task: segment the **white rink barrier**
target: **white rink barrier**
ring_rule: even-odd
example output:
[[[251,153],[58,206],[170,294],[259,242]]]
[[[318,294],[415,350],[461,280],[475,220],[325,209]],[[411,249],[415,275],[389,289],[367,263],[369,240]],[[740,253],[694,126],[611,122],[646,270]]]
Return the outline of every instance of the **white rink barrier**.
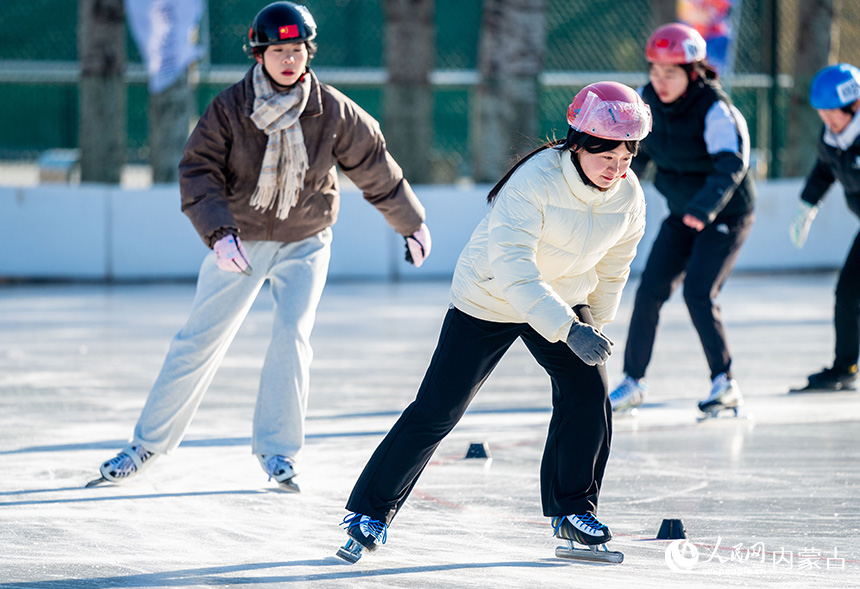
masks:
[[[0,187],[0,233],[3,239],[3,253],[0,257],[0,280],[186,280],[195,278],[201,261],[208,251],[180,209],[178,185],[158,185],[141,191],[96,184],[69,186],[47,184],[33,187]],[[450,277],[461,249],[488,208],[486,202],[487,184],[467,187],[427,185],[414,187],[427,211],[427,222],[432,235],[432,254],[420,270],[404,261],[404,241],[386,225],[383,217],[354,190],[343,191],[339,218],[334,228],[330,278],[386,281]],[[796,208],[803,179],[790,179],[758,183],[757,221],[739,259],[738,271],[803,271],[840,268],[858,229],[858,220],[846,207],[840,184],[831,189],[813,225],[805,248],[796,251],[788,239],[788,227]],[[634,274],[641,270],[666,209],[664,200],[649,183],[645,185],[648,209],[646,234],[633,265]]]

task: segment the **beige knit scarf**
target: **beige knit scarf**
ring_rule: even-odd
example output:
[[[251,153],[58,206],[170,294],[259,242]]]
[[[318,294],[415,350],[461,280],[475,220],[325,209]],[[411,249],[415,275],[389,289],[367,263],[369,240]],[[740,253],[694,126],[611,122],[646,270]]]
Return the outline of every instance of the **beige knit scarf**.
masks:
[[[277,204],[276,214],[279,219],[286,219],[292,207],[296,206],[308,166],[308,159],[299,118],[306,106],[310,87],[310,76],[306,75],[287,92],[279,92],[274,89],[261,64],[257,64],[253,71],[254,109],[251,118],[255,125],[269,137],[256,188],[249,203],[258,210],[267,211]]]

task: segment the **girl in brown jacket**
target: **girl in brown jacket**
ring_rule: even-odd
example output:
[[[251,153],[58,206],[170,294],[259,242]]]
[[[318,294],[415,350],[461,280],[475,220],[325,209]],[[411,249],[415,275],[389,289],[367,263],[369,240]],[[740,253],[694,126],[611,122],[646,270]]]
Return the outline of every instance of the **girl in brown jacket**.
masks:
[[[252,449],[266,472],[286,491],[299,491],[293,479],[303,445],[311,357],[310,336],[328,269],[332,231],[339,210],[339,190],[334,165],[338,165],[406,241],[407,259],[419,267],[430,251],[430,234],[424,222],[424,210],[398,166],[388,153],[377,122],[346,96],[319,81],[307,65],[316,51],[316,24],[306,7],[288,2],[276,2],[263,8],[255,18],[249,35],[250,51],[256,62],[241,81],[221,92],[208,107],[188,141],[179,167],[182,208],[205,243],[214,250],[203,261],[190,317],[173,341],[164,364],[136,426],[130,445],[100,467],[102,477],[90,484],[124,481],[138,473],[160,454],[169,454],[178,447],[225,353],[261,288],[268,279],[275,304],[273,334],[263,367],[253,424]]]

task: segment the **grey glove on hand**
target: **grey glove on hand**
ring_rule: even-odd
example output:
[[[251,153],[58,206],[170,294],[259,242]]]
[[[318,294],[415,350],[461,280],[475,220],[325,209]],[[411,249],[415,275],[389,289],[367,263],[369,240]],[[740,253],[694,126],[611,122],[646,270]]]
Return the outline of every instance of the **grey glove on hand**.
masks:
[[[567,344],[578,357],[589,366],[603,365],[611,353],[611,346],[615,344],[594,326],[574,320],[566,340]]]

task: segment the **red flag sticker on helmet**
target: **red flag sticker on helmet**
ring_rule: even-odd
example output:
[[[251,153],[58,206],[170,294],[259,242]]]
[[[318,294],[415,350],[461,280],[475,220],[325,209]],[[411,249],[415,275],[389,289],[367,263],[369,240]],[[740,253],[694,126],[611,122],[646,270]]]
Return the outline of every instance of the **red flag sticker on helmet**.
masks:
[[[294,24],[288,25],[279,27],[279,39],[285,39],[294,38],[299,36],[298,30],[298,26]]]

